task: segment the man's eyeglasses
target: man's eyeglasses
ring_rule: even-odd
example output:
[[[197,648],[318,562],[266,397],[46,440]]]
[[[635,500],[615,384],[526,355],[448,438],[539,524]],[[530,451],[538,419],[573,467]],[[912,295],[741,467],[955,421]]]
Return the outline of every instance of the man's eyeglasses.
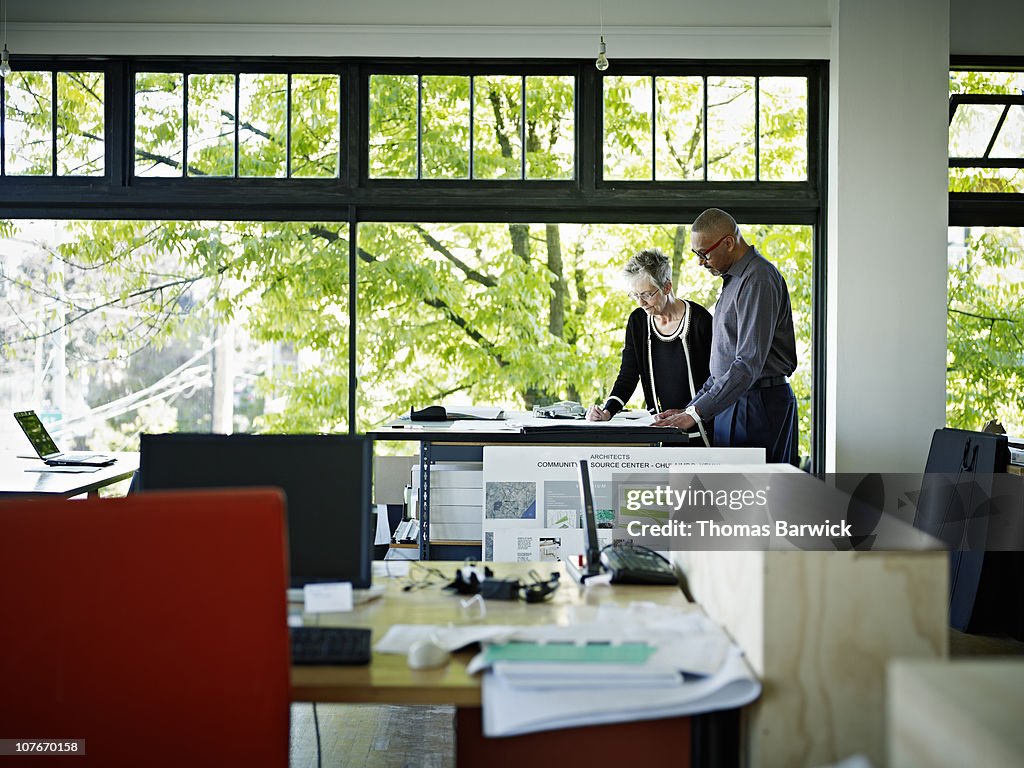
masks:
[[[718,240],[708,248],[704,250],[691,249],[693,252],[701,262],[706,262],[709,260],[711,252],[729,237],[734,235],[731,233],[724,236]]]
[[[634,301],[642,301],[646,302],[650,300],[662,291],[658,289],[649,291],[641,292],[632,291],[627,294],[630,299]]]

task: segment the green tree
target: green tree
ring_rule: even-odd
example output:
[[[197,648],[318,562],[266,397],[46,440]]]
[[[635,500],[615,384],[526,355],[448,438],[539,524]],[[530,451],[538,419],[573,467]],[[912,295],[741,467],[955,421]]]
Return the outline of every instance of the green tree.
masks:
[[[566,398],[592,402],[604,396],[617,370],[625,320],[632,308],[617,278],[622,265],[637,249],[654,245],[672,254],[677,292],[711,308],[719,287],[690,257],[685,222],[646,225],[378,223],[361,225],[356,234],[339,222],[71,221],[65,242],[40,253],[33,268],[43,277],[57,259],[64,291],[30,292],[31,279],[19,281],[20,305],[44,304],[60,314],[34,331],[10,336],[11,349],[21,351],[63,322],[89,356],[108,349],[126,370],[144,357],[133,352],[188,340],[209,345],[218,324],[241,322],[255,342],[269,342],[296,354],[259,371],[257,398],[286,404],[283,410],[269,409],[255,420],[259,429],[294,431],[341,430],[348,428],[349,281],[356,280],[359,429],[365,429],[418,405],[454,397],[524,406]],[[473,177],[520,177],[560,179],[573,172],[571,145],[574,95],[571,77],[478,78]],[[442,177],[469,175],[467,78],[436,78],[426,120],[417,130],[415,78],[402,75],[371,78],[370,169],[375,175],[416,176],[417,145]],[[291,147],[293,173],[336,175],[337,77],[293,75]],[[289,131],[281,76],[245,76],[243,114],[238,117],[241,174],[280,175]],[[787,274],[797,313],[802,372],[797,376],[805,454],[809,445],[810,233],[809,227],[747,227],[752,240]],[[183,78],[173,74],[138,75],[141,114],[136,131],[137,166],[181,173],[182,114],[166,106],[178,103]],[[189,174],[222,173],[233,143],[234,114],[224,115],[225,80],[190,76],[206,111],[189,112],[189,132],[207,139],[188,156]],[[658,115],[670,116],[674,97],[687,129],[666,123],[659,138],[667,162],[686,175],[702,167],[702,124],[693,122],[693,84],[688,81],[660,96]],[[629,146],[639,123],[629,82],[606,91],[605,108],[621,118],[605,135],[608,146]],[[350,234],[358,237],[357,274],[347,272]],[[124,372],[102,392],[106,398],[134,379]],[[781,133],[794,121],[777,119]],[[729,161],[728,152],[715,157],[720,165]],[[82,90],[67,98],[87,99]]]

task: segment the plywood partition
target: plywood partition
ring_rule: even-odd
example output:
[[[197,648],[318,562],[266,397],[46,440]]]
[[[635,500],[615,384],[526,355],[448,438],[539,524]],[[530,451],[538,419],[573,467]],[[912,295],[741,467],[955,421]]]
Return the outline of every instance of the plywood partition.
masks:
[[[751,766],[824,765],[859,752],[867,755],[875,766],[885,766],[885,680],[887,661],[898,657],[943,658],[948,655],[948,616],[947,553],[937,550],[903,552],[677,552],[676,561],[685,569],[693,595],[711,617],[720,622],[746,651],[751,665],[765,683],[761,699],[746,709],[744,720],[745,762]]]

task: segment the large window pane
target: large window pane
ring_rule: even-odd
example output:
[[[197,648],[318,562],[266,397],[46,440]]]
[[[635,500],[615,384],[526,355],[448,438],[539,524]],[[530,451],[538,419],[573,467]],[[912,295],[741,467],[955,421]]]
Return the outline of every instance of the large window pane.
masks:
[[[575,150],[574,146],[575,104],[574,77],[566,76],[526,76],[526,174],[529,179],[563,180],[575,178]]]
[[[635,180],[648,180],[652,178],[653,158],[652,133],[652,78],[645,76],[604,76],[603,80],[604,130],[603,136],[604,156],[604,178],[610,180],[630,179]]]
[[[703,122],[703,77],[659,77],[655,79],[657,99],[656,128],[656,179],[661,180],[703,180],[704,127]]]
[[[990,153],[991,158],[1024,158],[1024,106],[1014,105],[1009,108],[1005,119]]]
[[[1024,89],[1024,72],[970,70],[950,71],[950,93],[1019,95]]]
[[[957,108],[949,128],[949,153],[951,157],[979,157],[983,156],[1003,111],[1003,106],[994,104],[961,104]]]
[[[422,77],[422,136],[421,140],[422,152],[421,174],[423,178],[452,179],[464,179],[469,177],[469,77],[439,75]]]
[[[0,410],[36,409],[52,427],[62,449],[137,450],[139,431],[346,431],[348,426],[348,226],[334,222],[160,221],[20,221],[11,222],[0,241],[0,270],[7,278],[0,287],[0,343],[6,356],[0,375]],[[0,443],[20,446],[23,439],[12,421],[0,426]],[[230,372],[215,377],[215,368]]]
[[[1009,434],[1024,435],[1024,400],[1020,397],[1024,377],[1024,358],[1021,329],[1024,319],[1024,227],[950,227],[948,243],[947,354],[947,426],[978,431],[991,419],[999,420]]]
[[[708,95],[708,180],[753,180],[755,176],[755,153],[754,148],[755,124],[754,77],[709,77],[707,81]]]
[[[182,171],[184,93],[183,86],[183,75],[178,73],[137,73],[135,92],[135,176],[182,176]]]
[[[522,78],[517,76],[479,76],[473,78],[474,96],[474,108],[473,177],[483,179],[511,178],[516,179],[522,178],[522,115],[523,107]]]
[[[189,90],[187,150],[188,154],[187,174],[197,176],[234,176],[235,118],[235,76],[230,74],[191,74],[188,81]]]
[[[699,267],[689,250],[688,225],[543,224],[363,223],[359,228],[357,363],[360,371],[358,429],[363,432],[426,403],[502,404],[516,409],[561,399],[602,402],[618,373],[625,323],[634,306],[619,275],[624,262],[641,247],[660,246],[674,263],[674,293],[713,308],[722,282]],[[799,401],[802,455],[809,455],[811,414],[811,295],[812,227],[771,225],[744,227],[744,233],[786,276],[793,303],[799,362],[793,383]],[[636,394],[631,405],[639,407],[643,395]]]
[[[297,177],[338,177],[340,166],[340,80],[336,74],[298,74],[291,77],[291,175]]]
[[[100,176],[104,173],[105,130],[104,115],[104,74],[99,72],[58,72],[57,77],[57,175]]]
[[[1003,104],[961,104],[957,105],[949,127],[949,154],[950,158],[965,157],[982,157],[1005,108]],[[949,191],[956,192],[1024,194],[1024,169],[1006,166],[989,168],[952,166],[949,170]],[[950,95],[1019,96],[1024,90],[1024,72],[971,70],[950,72]],[[988,158],[995,161],[1020,158],[1024,152],[1024,110],[1018,105],[1012,105],[996,138]]]
[[[949,173],[950,178],[949,187],[949,192],[1007,193],[1012,194],[1019,194],[1024,193],[1024,169],[1014,168],[950,168]]]
[[[761,77],[759,81],[760,179],[766,181],[802,181],[807,179],[807,154],[808,142],[807,119],[807,77]]]
[[[287,74],[263,74],[241,73],[239,77],[239,176],[270,177],[283,177],[286,173],[287,89]]]
[[[5,120],[4,127],[6,174],[11,175],[51,175],[53,171],[52,152],[53,129],[52,120],[52,76],[50,72],[15,71],[5,79]]]
[[[369,87],[369,177],[374,178],[417,178],[418,158],[418,77],[414,75],[371,75]]]

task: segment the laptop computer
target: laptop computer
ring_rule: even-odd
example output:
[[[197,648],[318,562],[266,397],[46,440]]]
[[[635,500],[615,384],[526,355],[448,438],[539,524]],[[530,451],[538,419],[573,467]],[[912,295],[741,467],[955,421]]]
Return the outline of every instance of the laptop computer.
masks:
[[[49,466],[107,466],[115,462],[117,458],[106,455],[89,452],[75,452],[61,453],[55,443],[34,411],[14,412],[14,417],[24,432],[36,453]]]

